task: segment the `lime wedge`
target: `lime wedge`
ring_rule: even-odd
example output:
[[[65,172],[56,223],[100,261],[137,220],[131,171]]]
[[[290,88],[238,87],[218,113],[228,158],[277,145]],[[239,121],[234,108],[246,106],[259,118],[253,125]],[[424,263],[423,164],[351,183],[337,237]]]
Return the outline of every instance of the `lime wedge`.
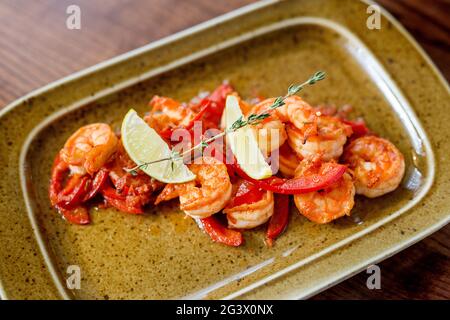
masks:
[[[249,176],[254,179],[263,179],[272,176],[272,172],[270,167],[265,160],[258,146],[255,131],[248,127],[243,127],[235,131],[227,134],[227,142],[236,158],[237,161],[242,170]],[[238,100],[235,96],[229,95],[226,100],[225,117],[225,123],[228,128],[237,120],[242,117],[243,120],[243,114],[240,108]]]
[[[147,125],[145,121],[137,115],[136,110],[130,109],[123,120],[121,128],[122,141],[126,151],[132,160],[139,165],[150,162],[169,157],[171,156],[171,150],[164,140],[160,137],[154,129]],[[193,180],[195,176],[180,159],[175,161],[168,160],[142,166],[140,169],[150,176],[164,183],[181,183]]]

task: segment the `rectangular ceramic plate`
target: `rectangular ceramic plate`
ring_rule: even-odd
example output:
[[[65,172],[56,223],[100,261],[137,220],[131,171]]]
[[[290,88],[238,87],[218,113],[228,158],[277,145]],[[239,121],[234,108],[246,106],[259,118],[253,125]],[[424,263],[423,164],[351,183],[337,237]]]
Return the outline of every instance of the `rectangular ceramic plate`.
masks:
[[[414,41],[386,12],[381,15],[381,30],[368,30],[366,24],[368,3],[350,0],[300,0],[257,3],[88,69],[43,88],[15,102],[2,111],[0,119],[0,245],[0,277],[3,298],[75,298],[88,299],[149,298],[304,298],[342,280],[370,264],[383,259],[419,240],[446,224],[449,219],[448,189],[450,182],[450,161],[445,153],[449,149],[449,90],[445,81]],[[227,78],[244,98],[281,95],[290,84],[304,80],[316,70],[326,70],[328,78],[301,94],[310,103],[352,104],[355,109],[354,116],[363,116],[374,131],[394,142],[406,156],[407,172],[401,188],[381,198],[369,200],[358,197],[353,216],[327,225],[312,224],[294,211],[288,229],[272,249],[263,245],[264,229],[245,233],[246,244],[238,248],[231,248],[214,243],[178,211],[176,203],[152,208],[143,216],[126,215],[111,209],[91,209],[92,225],[81,227],[68,224],[51,209],[47,195],[50,167],[55,154],[70,134],[78,127],[91,122],[107,122],[117,129],[124,114],[131,106],[143,115],[150,97],[156,94],[187,101],[201,91],[210,90]],[[82,278],[80,290],[67,290],[65,283],[68,266],[80,266]]]

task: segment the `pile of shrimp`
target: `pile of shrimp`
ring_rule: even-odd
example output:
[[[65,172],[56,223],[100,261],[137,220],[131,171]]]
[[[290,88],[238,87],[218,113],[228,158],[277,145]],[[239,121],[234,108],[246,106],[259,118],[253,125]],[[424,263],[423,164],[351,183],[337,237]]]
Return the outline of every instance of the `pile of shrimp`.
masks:
[[[250,103],[243,101],[229,84],[224,83],[210,94],[197,97],[188,103],[182,103],[167,97],[154,96],[150,102],[150,109],[143,119],[173,147],[175,142],[170,140],[170,133],[177,128],[192,130],[194,120],[201,123],[201,135],[209,129],[224,130],[221,120],[227,95],[235,95],[239,100],[244,116],[270,111],[270,116],[252,127],[262,154],[267,157],[278,154],[279,171],[273,174],[285,180],[321,175],[325,165],[340,164],[345,165],[345,170],[338,179],[318,190],[296,193],[289,197],[261,187],[237,172],[224,158],[226,144],[218,146],[212,156],[200,155],[202,161],[188,164],[189,169],[197,176],[194,181],[178,184],[163,184],[138,169],[133,175],[127,170],[136,166],[124,149],[120,137],[108,124],[102,123],[91,124],[78,129],[67,141],[56,157],[52,170],[49,195],[52,206],[68,221],[77,224],[88,224],[90,220],[88,208],[91,203],[99,203],[105,207],[113,207],[122,212],[133,214],[143,214],[145,206],[158,204],[178,198],[180,210],[197,221],[214,241],[234,246],[242,245],[243,241],[241,231],[269,224],[267,238],[269,245],[286,227],[288,219],[277,214],[277,210],[288,210],[291,199],[302,216],[315,223],[324,224],[344,216],[349,216],[355,203],[355,194],[371,198],[382,196],[398,188],[404,175],[405,165],[403,154],[389,141],[375,134],[367,128],[362,120],[351,121],[346,118],[350,109],[348,105],[340,110],[327,106],[312,106],[298,96],[288,97],[280,108],[269,109],[276,99],[259,99]]]

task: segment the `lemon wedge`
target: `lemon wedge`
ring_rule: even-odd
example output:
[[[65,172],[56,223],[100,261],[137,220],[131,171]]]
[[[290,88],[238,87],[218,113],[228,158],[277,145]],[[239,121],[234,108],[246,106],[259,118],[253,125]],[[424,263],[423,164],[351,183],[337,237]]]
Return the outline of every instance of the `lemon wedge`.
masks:
[[[266,161],[258,146],[255,131],[248,127],[243,127],[233,132],[227,133],[227,141],[241,169],[251,178],[260,180],[272,176],[272,172],[270,167]],[[237,120],[242,117],[243,120],[243,114],[240,108],[238,99],[235,96],[229,95],[226,100],[225,114],[224,122],[228,128]]]
[[[122,123],[121,130],[122,142],[127,153],[134,162],[139,165],[150,162],[169,157],[171,156],[171,150],[167,144],[158,134],[154,129],[147,125],[145,121],[137,115],[136,110],[130,109],[124,118]],[[142,166],[140,169],[150,176],[164,183],[181,183],[190,181],[195,179],[195,175],[188,169],[181,159],[174,161],[168,160]]]

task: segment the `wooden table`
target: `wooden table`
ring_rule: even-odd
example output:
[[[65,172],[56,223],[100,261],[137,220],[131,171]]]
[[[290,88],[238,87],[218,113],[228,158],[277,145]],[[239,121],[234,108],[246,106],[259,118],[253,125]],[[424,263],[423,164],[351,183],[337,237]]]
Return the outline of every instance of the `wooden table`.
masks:
[[[255,1],[251,0],[110,0],[1,0],[0,5],[0,76],[0,108],[32,90],[79,70],[219,15]],[[450,299],[450,225],[426,239],[380,264],[382,275],[382,290],[368,290],[365,285],[367,276],[364,272],[318,295],[313,299]],[[450,24],[449,20],[450,4],[447,0],[380,0],[379,3],[392,12],[419,41],[448,79],[450,79]],[[67,16],[66,9],[71,3],[81,6],[81,30],[68,30],[65,26]]]

